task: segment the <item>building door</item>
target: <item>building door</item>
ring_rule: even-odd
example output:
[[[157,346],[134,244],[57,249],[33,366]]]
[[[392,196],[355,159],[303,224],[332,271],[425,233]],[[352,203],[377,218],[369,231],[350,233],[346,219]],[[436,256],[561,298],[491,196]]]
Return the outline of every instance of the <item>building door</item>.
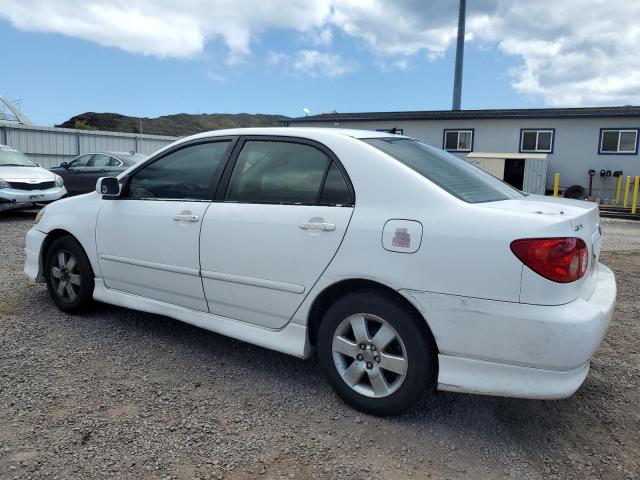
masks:
[[[525,159],[506,159],[504,169],[504,181],[509,184],[520,190],[523,190],[524,182]]]

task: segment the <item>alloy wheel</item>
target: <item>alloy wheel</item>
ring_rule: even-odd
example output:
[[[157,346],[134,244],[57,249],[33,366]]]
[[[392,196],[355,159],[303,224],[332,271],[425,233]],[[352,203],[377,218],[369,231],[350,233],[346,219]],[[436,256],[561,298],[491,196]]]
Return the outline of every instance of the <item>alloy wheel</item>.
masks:
[[[382,398],[392,394],[400,388],[406,376],[408,361],[405,346],[395,329],[383,319],[374,315],[363,313],[359,313],[346,318],[340,323],[335,331],[332,343],[332,353],[334,364],[343,381],[356,392],[365,396],[373,398]]]
[[[81,285],[81,274],[77,260],[73,254],[65,250],[60,250],[54,258],[51,267],[51,279],[54,290],[57,296],[66,303],[73,303],[78,296]]]

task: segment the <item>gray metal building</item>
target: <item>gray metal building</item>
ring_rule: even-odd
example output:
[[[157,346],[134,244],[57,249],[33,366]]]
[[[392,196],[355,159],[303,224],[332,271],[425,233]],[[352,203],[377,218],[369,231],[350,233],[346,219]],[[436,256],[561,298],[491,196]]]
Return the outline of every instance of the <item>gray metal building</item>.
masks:
[[[45,168],[49,168],[60,165],[63,161],[68,161],[78,155],[90,152],[111,151],[133,151],[144,154],[149,154],[174,141],[177,137],[99,131],[46,127],[27,125],[11,122],[0,122],[0,144],[8,145],[24,153]]]
[[[592,197],[607,199],[614,198],[616,181],[615,172],[622,171],[624,176],[640,175],[640,160],[638,154],[638,132],[640,128],[640,106],[619,107],[522,109],[441,111],[416,111],[360,113],[334,113],[296,118],[286,121],[287,126],[322,126],[379,130],[398,129],[398,133],[421,139],[433,145],[444,148],[464,158],[471,152],[500,153],[508,160],[510,154],[547,154],[548,165],[546,177],[547,188],[553,184],[553,174],[560,173],[560,186],[580,185],[587,188],[589,183],[589,169],[595,170]]]

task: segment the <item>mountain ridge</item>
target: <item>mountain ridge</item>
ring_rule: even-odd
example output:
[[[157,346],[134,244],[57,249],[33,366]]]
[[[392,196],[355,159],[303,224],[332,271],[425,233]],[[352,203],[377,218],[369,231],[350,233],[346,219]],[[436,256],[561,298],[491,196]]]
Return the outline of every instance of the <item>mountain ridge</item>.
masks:
[[[99,113],[95,112],[87,112],[74,116],[55,127],[63,128],[74,128],[90,130],[98,130],[127,133],[137,133],[180,137],[206,131],[232,128],[277,126],[282,125],[278,122],[289,118],[283,115],[267,114],[249,114],[245,113],[231,114],[192,114],[182,113],[162,116],[154,118],[129,116],[110,112]]]

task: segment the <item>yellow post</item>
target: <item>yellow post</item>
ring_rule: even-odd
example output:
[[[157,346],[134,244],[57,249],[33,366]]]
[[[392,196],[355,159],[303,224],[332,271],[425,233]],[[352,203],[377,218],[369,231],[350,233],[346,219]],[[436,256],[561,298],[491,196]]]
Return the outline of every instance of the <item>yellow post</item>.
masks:
[[[560,174],[559,173],[555,173],[554,178],[554,184],[553,195],[554,197],[558,197],[559,183],[560,178]]]
[[[616,195],[615,200],[615,205],[618,206],[619,206],[620,202],[620,196],[622,184],[622,175],[620,175],[617,179]]]
[[[630,176],[627,176],[626,180],[624,198],[623,206],[626,208],[628,207],[628,203],[630,186],[631,178]]]
[[[640,185],[640,176],[635,176],[634,186],[633,197],[631,213],[634,214],[636,213],[638,200],[638,193]]]

